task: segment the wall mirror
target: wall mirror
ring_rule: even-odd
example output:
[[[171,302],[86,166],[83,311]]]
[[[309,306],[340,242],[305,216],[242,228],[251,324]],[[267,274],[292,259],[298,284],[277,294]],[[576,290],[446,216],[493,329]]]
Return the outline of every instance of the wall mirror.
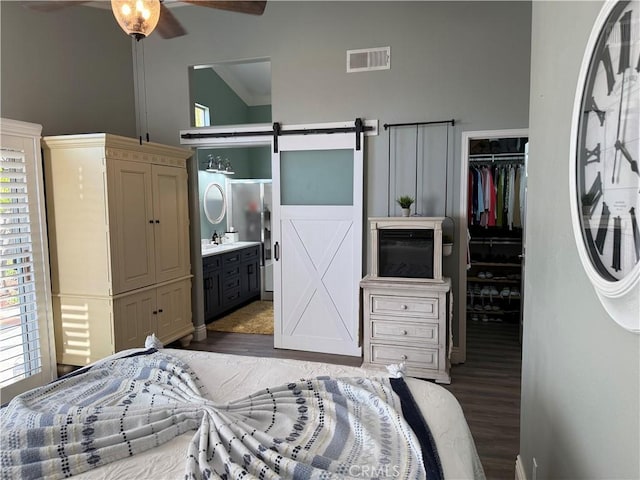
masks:
[[[223,187],[220,184],[212,182],[206,188],[204,192],[203,199],[204,212],[209,222],[213,224],[217,224],[221,222],[226,213],[226,199]]]

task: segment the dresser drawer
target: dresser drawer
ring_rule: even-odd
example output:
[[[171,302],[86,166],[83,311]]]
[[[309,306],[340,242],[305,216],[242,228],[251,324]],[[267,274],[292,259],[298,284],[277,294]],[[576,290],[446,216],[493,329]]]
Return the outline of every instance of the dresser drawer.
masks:
[[[434,344],[438,344],[439,339],[438,330],[439,324],[401,322],[391,321],[373,320],[371,323],[371,340],[398,340],[419,341]]]
[[[260,250],[260,246],[256,246],[254,247],[250,247],[242,250],[241,253],[241,260],[243,261],[247,261],[259,258]]]
[[[220,268],[221,266],[221,260],[219,255],[210,255],[212,256],[203,257],[203,270],[215,270]]]
[[[223,260],[224,265],[225,267],[236,264],[240,263],[241,259],[241,255],[239,251],[235,251],[237,252],[232,252],[224,255]]]
[[[223,289],[225,292],[228,290],[235,288],[239,288],[240,286],[241,281],[239,276],[236,276],[225,280],[223,284]]]
[[[438,349],[387,345],[371,344],[371,362],[376,364],[389,365],[404,362],[407,367],[411,367],[433,369],[438,369]]]
[[[240,275],[240,265],[239,264],[235,265],[225,266],[225,268],[223,271],[224,277],[227,278]]]
[[[423,298],[417,297],[406,297],[379,295],[373,294],[370,299],[371,314],[378,315],[384,315],[403,316],[417,318],[426,318],[433,319],[438,318],[438,297],[432,297]]]
[[[223,306],[231,306],[237,304],[241,299],[241,293],[239,287],[234,289],[230,289],[225,291],[222,296],[222,302]]]

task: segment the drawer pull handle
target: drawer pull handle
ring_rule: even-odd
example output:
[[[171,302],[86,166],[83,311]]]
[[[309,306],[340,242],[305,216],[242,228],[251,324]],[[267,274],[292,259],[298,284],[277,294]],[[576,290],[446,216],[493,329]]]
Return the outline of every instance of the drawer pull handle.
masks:
[[[407,310],[408,307],[406,306],[408,305],[402,304],[401,307],[402,310]]]
[[[408,334],[407,330],[402,330],[402,335],[406,335]]]
[[[407,356],[403,354],[402,356],[401,354],[401,360],[407,360],[408,357]]]

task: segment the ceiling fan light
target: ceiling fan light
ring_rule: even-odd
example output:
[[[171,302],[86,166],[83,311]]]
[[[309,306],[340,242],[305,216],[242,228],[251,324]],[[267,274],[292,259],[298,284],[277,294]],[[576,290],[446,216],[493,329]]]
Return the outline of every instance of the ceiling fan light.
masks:
[[[158,23],[160,15],[160,0],[111,0],[112,11],[119,25],[127,34],[132,36],[139,40],[147,36],[154,30]]]

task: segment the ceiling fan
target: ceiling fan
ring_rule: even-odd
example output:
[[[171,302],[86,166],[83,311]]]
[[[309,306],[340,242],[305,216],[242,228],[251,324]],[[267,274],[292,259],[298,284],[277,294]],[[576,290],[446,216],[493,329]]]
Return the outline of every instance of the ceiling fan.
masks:
[[[111,9],[118,23],[125,32],[138,40],[147,36],[156,28],[161,37],[167,39],[178,37],[188,33],[166,5],[163,0],[111,0]],[[266,0],[259,1],[223,0],[176,0],[168,3],[176,3],[181,2],[205,7],[255,15],[262,15],[266,5]],[[74,0],[72,1],[35,1],[25,2],[32,8],[43,11],[53,11],[71,5],[89,3],[89,0]]]

